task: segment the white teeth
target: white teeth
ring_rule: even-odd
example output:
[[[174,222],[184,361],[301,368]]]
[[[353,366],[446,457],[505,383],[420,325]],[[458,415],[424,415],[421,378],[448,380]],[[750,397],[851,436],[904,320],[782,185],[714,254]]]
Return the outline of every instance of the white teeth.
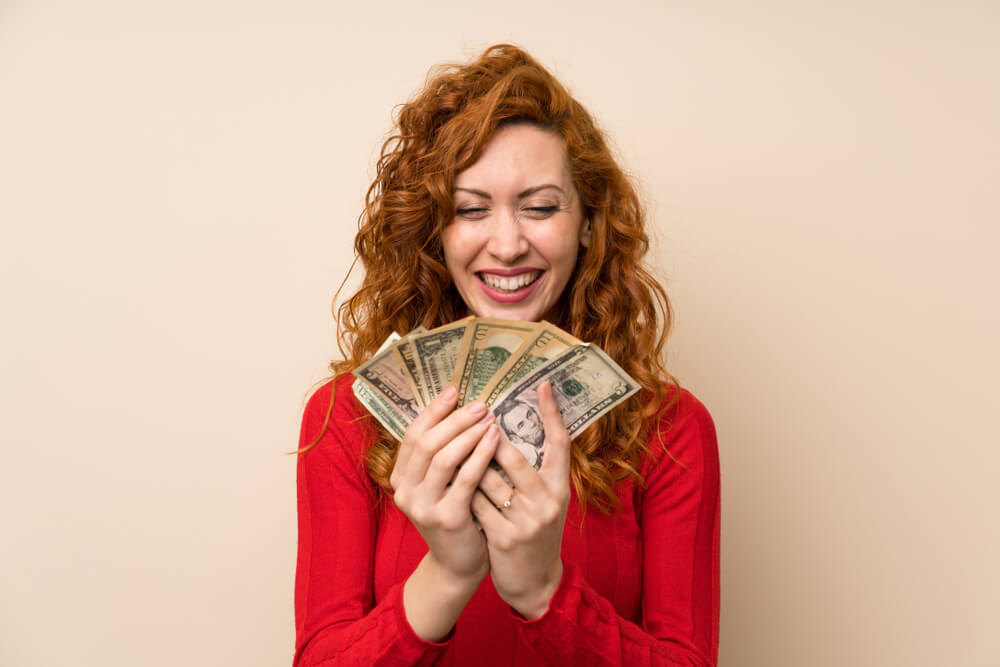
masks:
[[[490,287],[498,290],[509,291],[514,291],[530,284],[536,280],[541,273],[537,271],[532,271],[509,277],[503,277],[488,273],[480,273],[482,280]]]

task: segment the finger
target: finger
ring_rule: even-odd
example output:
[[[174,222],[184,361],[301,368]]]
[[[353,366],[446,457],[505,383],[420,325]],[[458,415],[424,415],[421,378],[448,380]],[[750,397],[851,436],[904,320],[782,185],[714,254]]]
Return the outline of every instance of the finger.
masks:
[[[397,480],[406,469],[415,444],[421,440],[424,433],[451,413],[457,401],[457,391],[454,387],[449,385],[436,397],[420,413],[409,426],[406,431],[400,445],[390,482],[395,489],[398,485]]]
[[[501,440],[494,455],[494,459],[514,487],[531,497],[538,497],[546,492],[546,487],[538,472],[527,460],[521,452],[501,435]]]
[[[407,463],[406,474],[414,479],[423,479],[432,459],[440,450],[481,419],[489,419],[490,415],[481,401],[475,401],[454,412],[428,431],[422,434],[414,444]]]
[[[485,433],[476,446],[472,453],[459,468],[450,487],[446,493],[448,501],[460,506],[468,506],[477,487],[494,455],[499,439],[499,431],[495,424],[490,424]]]
[[[454,411],[427,431],[427,435],[436,440],[447,443],[452,440],[465,430],[485,416],[490,415],[483,401],[473,401]]]
[[[476,491],[472,499],[471,505],[472,513],[479,521],[487,536],[487,541],[493,539],[497,539],[499,534],[505,531],[509,523],[500,510],[480,491]]]
[[[501,507],[511,496],[514,489],[495,469],[488,468],[484,473],[479,484],[479,491],[485,494],[490,501],[496,506]]]
[[[416,417],[407,432],[413,430],[417,433],[422,433],[430,429],[449,415],[453,410],[457,402],[458,394],[457,389],[450,384],[442,390]]]
[[[430,490],[439,490],[437,497],[443,495],[445,488],[456,474],[456,470],[466,459],[485,435],[492,422],[491,415],[485,417],[465,430],[438,451],[432,458],[427,470],[424,480]]]
[[[559,411],[550,382],[544,380],[539,386],[537,392],[539,407],[545,432],[544,456],[540,470],[543,477],[548,480],[561,480],[568,477],[570,462],[570,440],[562,416]]]

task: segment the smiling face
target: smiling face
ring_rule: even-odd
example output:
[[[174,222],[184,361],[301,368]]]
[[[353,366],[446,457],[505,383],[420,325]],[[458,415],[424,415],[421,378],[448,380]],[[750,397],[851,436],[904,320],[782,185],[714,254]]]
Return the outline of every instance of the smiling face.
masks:
[[[515,124],[498,129],[475,164],[456,175],[454,194],[456,218],[444,228],[442,239],[446,265],[457,289],[471,313],[478,316],[537,321],[549,316],[571,277],[580,246],[588,246],[590,238],[589,226],[585,223],[581,204],[568,169],[564,142],[558,135],[529,124]]]

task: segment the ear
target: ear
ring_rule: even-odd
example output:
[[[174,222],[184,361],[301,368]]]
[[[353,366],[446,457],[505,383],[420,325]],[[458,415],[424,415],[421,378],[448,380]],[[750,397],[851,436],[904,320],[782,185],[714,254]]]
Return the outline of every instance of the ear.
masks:
[[[584,219],[579,239],[580,245],[585,248],[588,248],[591,242],[593,229],[592,231],[592,219],[589,217]]]

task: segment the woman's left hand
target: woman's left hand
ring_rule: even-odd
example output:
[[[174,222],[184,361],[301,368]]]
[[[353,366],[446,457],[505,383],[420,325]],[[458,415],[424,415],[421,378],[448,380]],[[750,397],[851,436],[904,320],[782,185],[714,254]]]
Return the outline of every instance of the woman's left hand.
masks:
[[[472,510],[484,529],[489,553],[492,581],[500,597],[527,619],[537,618],[544,614],[562,579],[561,542],[570,494],[569,477],[570,439],[558,409],[549,382],[542,382],[537,392],[545,434],[543,463],[537,472],[518,450],[502,439],[494,457],[516,487],[514,491],[496,470],[488,469],[472,502]]]

